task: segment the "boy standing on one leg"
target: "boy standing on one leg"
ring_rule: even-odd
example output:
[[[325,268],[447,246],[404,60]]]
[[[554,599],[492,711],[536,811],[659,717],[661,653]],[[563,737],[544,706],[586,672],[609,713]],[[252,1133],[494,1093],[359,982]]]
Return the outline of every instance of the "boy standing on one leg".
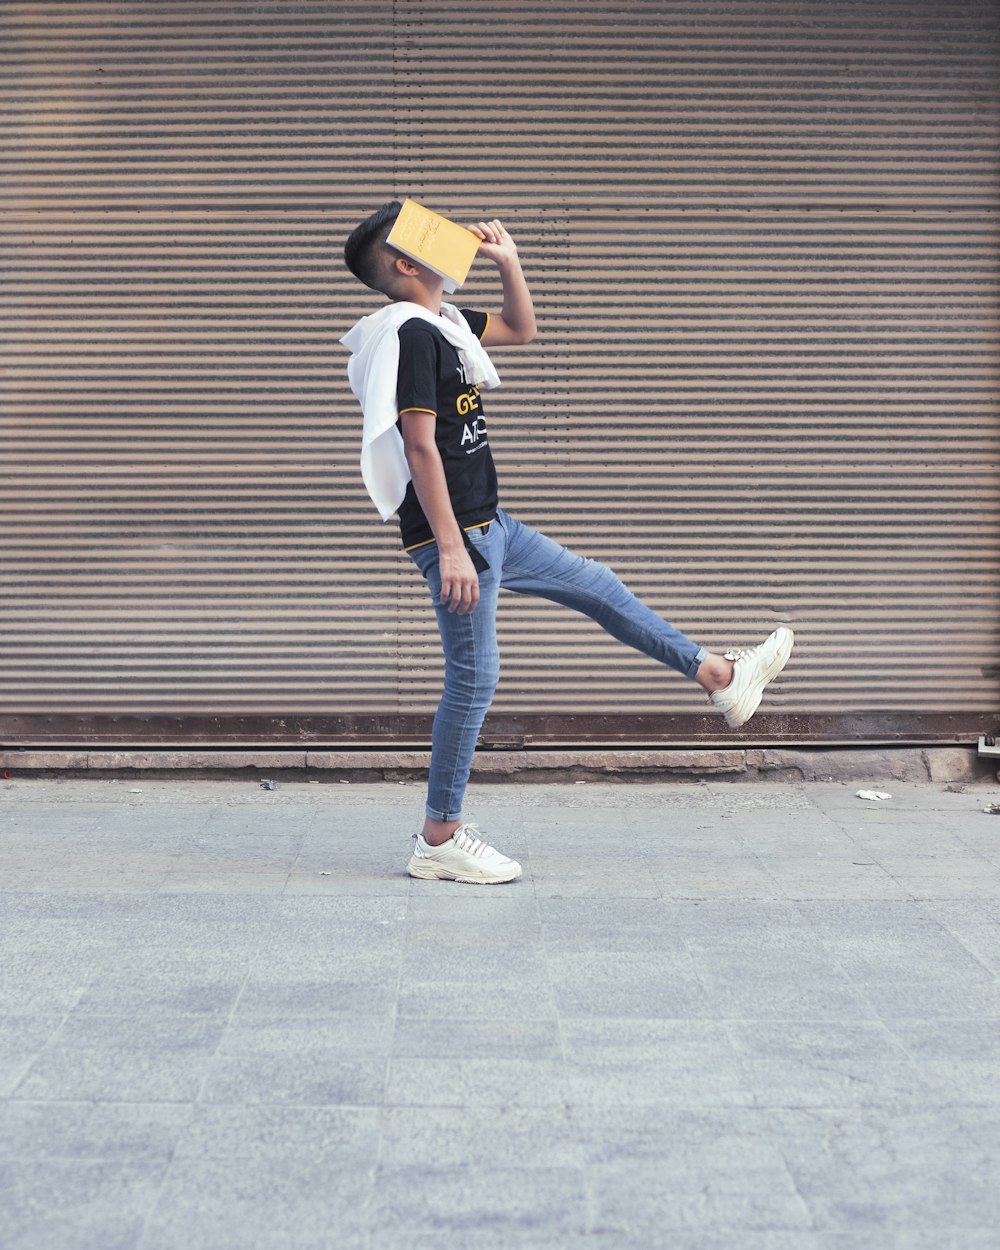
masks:
[[[479,254],[498,266],[504,297],[499,315],[458,309],[443,302],[444,280],[385,243],[401,207],[392,200],[354,229],[345,246],[345,263],[362,282],[389,297],[390,304],[358,322],[342,340],[352,353],[348,376],[365,413],[361,472],[384,520],[398,511],[403,545],[428,582],[445,656],[445,685],[433,728],[426,817],[407,871],[416,877],[478,883],[505,883],[521,875],[521,866],[480,840],[476,826],[462,821],[462,804],[478,735],[500,675],[495,623],[499,589],[545,597],[590,616],[617,639],[699,683],[732,728],[744,724],[756,711],[765,688],[783,669],[792,649],[792,631],[782,626],[752,650],[716,655],[698,646],[638,600],[605,565],[578,556],[517,521],[501,508],[480,393],[500,383],[485,348],[525,344],[536,336],[535,314],[514,242],[498,220],[469,227],[480,240]]]

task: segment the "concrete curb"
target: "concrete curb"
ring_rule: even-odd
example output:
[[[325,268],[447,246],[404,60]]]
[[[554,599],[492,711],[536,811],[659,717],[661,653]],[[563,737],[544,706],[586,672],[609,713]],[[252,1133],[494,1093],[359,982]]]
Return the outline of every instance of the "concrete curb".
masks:
[[[709,777],[739,781],[830,781],[967,783],[996,780],[995,762],[980,758],[973,746],[818,748],[528,750],[478,751],[472,773],[481,780],[554,781],[623,778],[652,781],[682,777]],[[427,773],[429,750],[361,751],[298,748],[286,750],[247,747],[211,749],[144,748],[0,749],[0,770],[13,776],[40,775],[112,776],[121,774],[226,776],[248,772],[330,780],[387,780],[420,779]]]

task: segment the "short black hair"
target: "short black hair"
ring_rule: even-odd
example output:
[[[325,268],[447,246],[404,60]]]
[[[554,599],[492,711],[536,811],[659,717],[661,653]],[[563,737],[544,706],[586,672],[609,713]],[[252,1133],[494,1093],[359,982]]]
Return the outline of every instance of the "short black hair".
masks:
[[[385,289],[387,275],[384,248],[385,242],[402,208],[400,200],[393,200],[384,204],[353,230],[347,239],[344,250],[344,258],[347,266],[358,279],[369,287],[384,294],[391,294]]]

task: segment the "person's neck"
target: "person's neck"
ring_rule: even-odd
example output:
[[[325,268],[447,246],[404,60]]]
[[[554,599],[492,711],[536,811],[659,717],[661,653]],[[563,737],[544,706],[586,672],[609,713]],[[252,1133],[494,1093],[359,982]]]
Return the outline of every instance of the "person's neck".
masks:
[[[400,300],[416,304],[435,315],[441,315],[441,308],[443,300],[443,291],[430,291],[418,283],[414,283],[410,288],[400,293]]]

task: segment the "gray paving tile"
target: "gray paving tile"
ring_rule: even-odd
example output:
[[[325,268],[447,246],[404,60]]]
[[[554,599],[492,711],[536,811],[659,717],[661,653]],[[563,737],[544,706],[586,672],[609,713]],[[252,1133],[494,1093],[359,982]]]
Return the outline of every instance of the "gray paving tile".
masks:
[[[814,782],[806,787],[810,801],[822,811],[834,812],[844,810],[855,812],[898,813],[902,816],[927,811],[937,811],[961,813],[976,809],[977,805],[972,794],[950,792],[943,788],[890,780],[883,785],[864,785],[836,782]],[[879,789],[891,792],[892,800],[872,805],[855,797],[858,788]]]
[[[884,1228],[864,1231],[838,1232],[797,1229],[766,1230],[741,1228],[716,1231],[704,1228],[688,1229],[670,1228],[658,1236],[654,1230],[647,1230],[641,1239],[632,1233],[600,1233],[586,1237],[586,1250],[635,1250],[639,1244],[652,1250],[995,1250],[995,1232],[986,1229],[934,1230],[927,1232],[915,1229],[899,1231]],[[566,1244],[566,1250],[578,1250],[578,1246]]]
[[[475,1168],[467,1166],[440,1168],[432,1165],[413,1168],[387,1165],[380,1168],[376,1184],[372,1239],[377,1246],[392,1245],[394,1241],[421,1245],[420,1238],[436,1239],[437,1246],[488,1244],[485,1239],[499,1232],[508,1244],[518,1245],[518,1239],[528,1234],[537,1243],[584,1233],[585,1192],[583,1175],[579,1169],[552,1166]]]
[[[574,955],[549,955],[555,1000],[560,1014],[567,1017],[649,1017],[682,1019],[713,1014],[704,985],[691,969],[683,966],[664,967],[655,955],[594,954],[582,961]]]
[[[8,1100],[0,1103],[0,1159],[13,1162],[31,1160],[130,1162],[140,1160],[169,1162],[180,1139],[188,1133],[192,1110],[188,1104],[97,1103],[91,1102],[27,1102]]]
[[[685,945],[698,965],[708,971],[731,969],[742,971],[752,968],[798,973],[823,979],[840,973],[836,959],[820,936],[803,926],[757,924],[752,931],[712,926],[684,933]]]
[[[567,1019],[561,1022],[560,1029],[568,1061],[587,1061],[597,1066],[630,1065],[646,1061],[667,1064],[676,1062],[685,1068],[699,1061],[707,1067],[733,1060],[737,1055],[728,1026],[715,1021],[645,1018]]]
[[[872,899],[892,901],[903,901],[911,897],[907,887],[868,855],[860,854],[852,863],[821,861],[813,865],[807,859],[784,860],[768,860],[767,867],[785,897],[798,900],[827,899]]]
[[[267,918],[246,940],[256,963],[262,967],[317,969],[333,970],[338,967],[371,968],[398,959],[405,943],[406,932],[401,919],[360,918],[352,923],[344,923],[340,917],[291,917],[285,918]],[[308,900],[339,905],[346,900],[340,898]],[[380,898],[371,901],[381,903],[386,900]]]
[[[366,977],[361,970],[347,968],[354,976],[343,976],[344,969],[336,967],[328,978],[320,979],[282,975],[272,968],[268,977],[256,972],[249,977],[235,1006],[233,1022],[240,1025],[255,1017],[292,1019],[303,1017],[314,1019],[333,1017],[388,1017],[395,1010],[398,975],[391,964],[381,968],[372,968]]]
[[[689,934],[687,940],[693,966],[704,987],[710,1005],[709,1014],[723,1018],[759,1020],[774,1019],[862,1019],[875,1014],[862,993],[813,934],[798,928],[777,928],[741,935],[731,932]]]
[[[296,1104],[322,1106],[381,1104],[386,1084],[387,1056],[391,1038],[391,1023],[388,1017],[363,1018],[347,1013],[341,1019],[280,1017],[231,1023],[206,1070],[200,1100],[211,1103],[254,1104]]]
[[[494,887],[465,886],[452,882],[427,882],[411,880],[407,916],[410,923],[442,925],[474,925],[483,929],[514,930],[520,925],[536,921],[538,917],[536,898],[529,882],[523,878],[510,883]]]
[[[909,1113],[830,1124],[827,1135],[800,1139],[787,1164],[812,1214],[815,1227],[834,1230],[969,1229],[995,1227],[1000,1223],[1000,1175],[995,1157],[991,1159],[960,1134],[956,1134],[950,1119],[945,1121],[920,1109]]]
[[[661,896],[661,890],[655,875],[641,858],[627,860],[616,854],[612,870],[608,856],[548,855],[532,852],[530,866],[535,893],[538,898],[550,897],[645,898],[657,898]]]
[[[611,1164],[590,1172],[588,1178],[595,1225],[603,1230],[628,1232],[636,1245],[648,1245],[651,1238],[667,1239],[677,1230],[699,1230],[699,1234],[755,1228],[770,1228],[811,1230],[812,1218],[782,1160],[763,1165],[748,1157],[739,1169],[698,1166],[666,1166],[664,1162]]]
[[[401,1017],[396,1021],[392,1045],[394,1059],[402,1063],[411,1058],[447,1058],[451,1056],[470,1056],[479,1059],[523,1059],[556,1060],[562,1058],[562,1038],[555,1018],[527,1019],[503,1015],[491,1018],[421,1016]]]
[[[960,859],[947,863],[936,860],[909,860],[904,862],[894,858],[885,858],[883,862],[902,888],[911,896],[918,899],[983,897],[994,898],[1000,893],[1000,868],[984,860]]]
[[[12,891],[22,891],[30,893],[69,894],[86,891],[112,896],[119,894],[128,895],[142,895],[157,890],[166,879],[165,870],[152,875],[142,871],[111,874],[100,868],[83,870],[61,863],[40,871],[11,871],[6,874],[5,886]]]
[[[974,1017],[961,1019],[895,1019],[887,1027],[903,1050],[916,1060],[944,1060],[959,1063],[972,1061],[985,1063],[1000,1062],[1000,1019],[979,1019]]]
[[[167,1168],[167,1160],[128,1161],[50,1159],[0,1162],[0,1243],[8,1250],[95,1250],[134,1250],[146,1215],[155,1200]]]
[[[961,1133],[979,1149],[994,1158],[1000,1158],[1000,1108],[977,1101],[967,1104],[954,1100],[948,1104],[948,1110],[960,1127]]]
[[[532,839],[542,838],[555,840],[563,844],[575,837],[584,839],[593,847],[595,836],[602,842],[611,839],[618,842],[636,824],[634,814],[627,814],[615,803],[601,803],[594,806],[586,804],[585,797],[598,798],[598,792],[586,786],[584,799],[577,803],[568,796],[568,787],[560,787],[556,802],[545,801],[546,790],[539,791],[538,802],[531,802],[524,808],[513,807],[504,810],[516,813],[516,818]],[[596,820],[590,816],[595,810],[597,814]],[[552,796],[555,791],[549,790],[547,795]],[[659,824],[660,817],[654,817]]]
[[[14,1091],[18,1098],[42,1100],[89,1099],[107,1101],[188,1101],[196,1096],[225,1025],[217,1017],[134,1017],[117,1015],[70,1017],[33,1063]]]
[[[981,1017],[990,1020],[1000,1020],[1000,985],[995,981],[972,982],[930,981],[914,982],[888,980],[884,982],[871,982],[858,989],[875,1013],[888,1022],[895,1020]]]
[[[968,924],[951,926],[948,930],[962,946],[980,963],[997,977],[1000,977],[1000,926],[993,924]]]
[[[263,1170],[274,1157],[292,1163],[299,1156],[308,1161],[321,1157],[328,1167],[363,1168],[375,1164],[380,1146],[380,1111],[373,1107],[301,1106],[244,1103],[216,1104],[202,1102],[182,1109],[188,1121],[174,1153],[177,1160],[192,1164],[204,1159],[242,1162],[256,1170]]]
[[[920,1078],[926,1090],[926,1100],[929,1105],[946,1104],[953,1101],[969,1105],[976,1104],[997,1106],[1000,1102],[1000,1063],[995,1060],[980,1060],[957,1058],[943,1059],[919,1059]]]
[[[848,1234],[828,1234],[821,1244],[821,1250],[884,1250],[933,1250],[992,1250],[996,1243],[996,1228],[974,1228],[965,1224],[955,1228],[922,1229],[911,1227],[901,1231],[882,1229],[869,1233],[855,1231]]]
[[[14,1091],[40,1053],[61,1028],[65,1019],[65,1014],[60,1012],[9,1014],[0,1016],[0,1097],[6,1097]]]
[[[138,1250],[248,1250],[328,1250],[332,1243],[347,1250],[367,1250],[367,1215],[373,1186],[371,1167],[352,1167],[320,1150],[308,1155],[278,1140],[266,1156],[256,1158],[211,1156],[174,1161],[157,1204],[148,1219]]]
[[[818,980],[812,978],[798,965],[792,964],[784,968],[779,966],[755,972],[751,968],[723,967],[714,971],[701,971],[706,1004],[703,1015],[725,1020],[858,1020],[878,1015],[867,994],[833,974]]]
[[[434,960],[444,955],[449,973],[466,983],[487,986],[492,982],[504,983],[515,980],[526,989],[534,987],[543,992],[547,992],[549,975],[545,953],[540,943],[513,947],[485,945],[475,950],[457,950],[449,946],[442,949],[434,943],[409,948],[400,970],[401,984],[405,989],[413,981],[424,982]]]
[[[537,915],[543,924],[575,925],[580,931],[592,928],[626,927],[632,929],[653,929],[666,928],[670,922],[671,905],[662,899],[633,898],[609,899],[598,897],[542,897],[537,900]]]
[[[85,960],[66,955],[64,950],[50,951],[33,944],[31,950],[5,950],[8,963],[0,972],[0,1013],[25,1016],[63,1014],[73,1009],[93,977],[95,969]]]
[[[736,1052],[748,1058],[761,1059],[800,1060],[807,1057],[811,1062],[901,1060],[911,1056],[898,1037],[879,1021],[786,1021],[732,1021],[727,1024],[726,1030]]]
[[[973,986],[993,980],[991,972],[953,937],[942,929],[916,925],[906,931],[876,925],[867,930],[823,932],[821,940],[826,949],[853,982],[864,985],[903,981],[967,983]]]
[[[669,899],[663,907],[663,921],[686,935],[724,938],[728,935],[734,940],[744,944],[762,934],[773,934],[786,942],[796,941],[801,942],[810,937],[808,920],[803,916],[799,904],[786,899],[755,899],[728,898],[681,901]]]
[[[97,972],[73,1009],[73,1015],[164,1015],[228,1015],[236,1004],[246,975],[241,968],[219,976],[185,961],[168,966],[142,967],[141,961],[131,958],[126,966]],[[142,957],[148,961],[151,953],[145,951]]]
[[[965,924],[980,925],[1000,925],[1000,898],[984,899],[975,897],[964,899],[940,900],[927,900],[920,903],[921,910],[928,916],[933,918],[945,928],[960,927]]]
[[[578,1106],[661,1106],[682,1107],[747,1105],[752,1101],[744,1074],[724,1026],[712,1022],[647,1019],[564,1020],[562,1024],[566,1056],[567,1079],[572,1103]]]
[[[745,1083],[755,1106],[779,1108],[850,1108],[858,1106],[873,1106],[889,1108],[920,1108],[927,1104],[930,1091],[921,1066],[905,1060],[831,1059],[810,1056],[797,1059],[748,1059],[742,1065]]]
[[[592,955],[655,955],[666,966],[674,964],[690,964],[690,954],[682,933],[666,924],[640,927],[625,925],[613,926],[605,924],[582,927],[571,924],[544,924],[541,929],[541,939],[544,943],[544,949],[551,957],[570,956],[584,961]]]
[[[804,920],[820,935],[845,933],[851,935],[876,931],[907,934],[915,928],[940,928],[933,913],[931,902],[912,899],[894,900],[835,899],[796,900],[795,907]]]
[[[570,1100],[564,1065],[560,1059],[534,1058],[481,1058],[453,1053],[439,1058],[393,1057],[384,1096],[388,1106],[470,1107],[559,1106]]]
[[[777,899],[785,896],[780,882],[761,861],[754,858],[726,859],[723,863],[717,860],[674,857],[669,860],[653,862],[650,866],[651,876],[665,899]]]
[[[431,1159],[437,1167],[533,1167],[580,1168],[584,1162],[580,1126],[575,1108],[550,1104],[530,1106],[504,1104],[493,1106],[389,1106],[384,1110],[380,1160],[387,1167],[421,1167]]]
[[[410,881],[398,867],[395,871],[379,871],[369,865],[352,865],[334,861],[321,868],[296,862],[290,869],[284,888],[285,895],[311,895],[351,897],[355,898],[406,895]]]
[[[445,1017],[494,1018],[500,1009],[508,1018],[531,1019],[536,1020],[555,1017],[557,1009],[552,986],[549,981],[540,979],[525,983],[517,978],[516,968],[511,968],[507,979],[499,980],[488,974],[477,980],[464,980],[454,976],[422,980],[408,979],[400,983],[398,1005],[399,1017]]]
[[[800,1110],[793,1111],[756,1108],[748,1105],[670,1107],[605,1104],[572,1109],[587,1168],[633,1161],[648,1165],[662,1159],[667,1167],[682,1168],[690,1163],[722,1168],[743,1166],[751,1153],[757,1161],[781,1162],[787,1141],[798,1131],[807,1134],[816,1131],[813,1114]]]
[[[161,892],[168,895],[182,893],[233,894],[241,896],[257,894],[268,895],[280,895],[285,889],[289,876],[289,869],[261,869],[238,871],[220,868],[216,866],[176,869],[166,874],[160,885]]]

